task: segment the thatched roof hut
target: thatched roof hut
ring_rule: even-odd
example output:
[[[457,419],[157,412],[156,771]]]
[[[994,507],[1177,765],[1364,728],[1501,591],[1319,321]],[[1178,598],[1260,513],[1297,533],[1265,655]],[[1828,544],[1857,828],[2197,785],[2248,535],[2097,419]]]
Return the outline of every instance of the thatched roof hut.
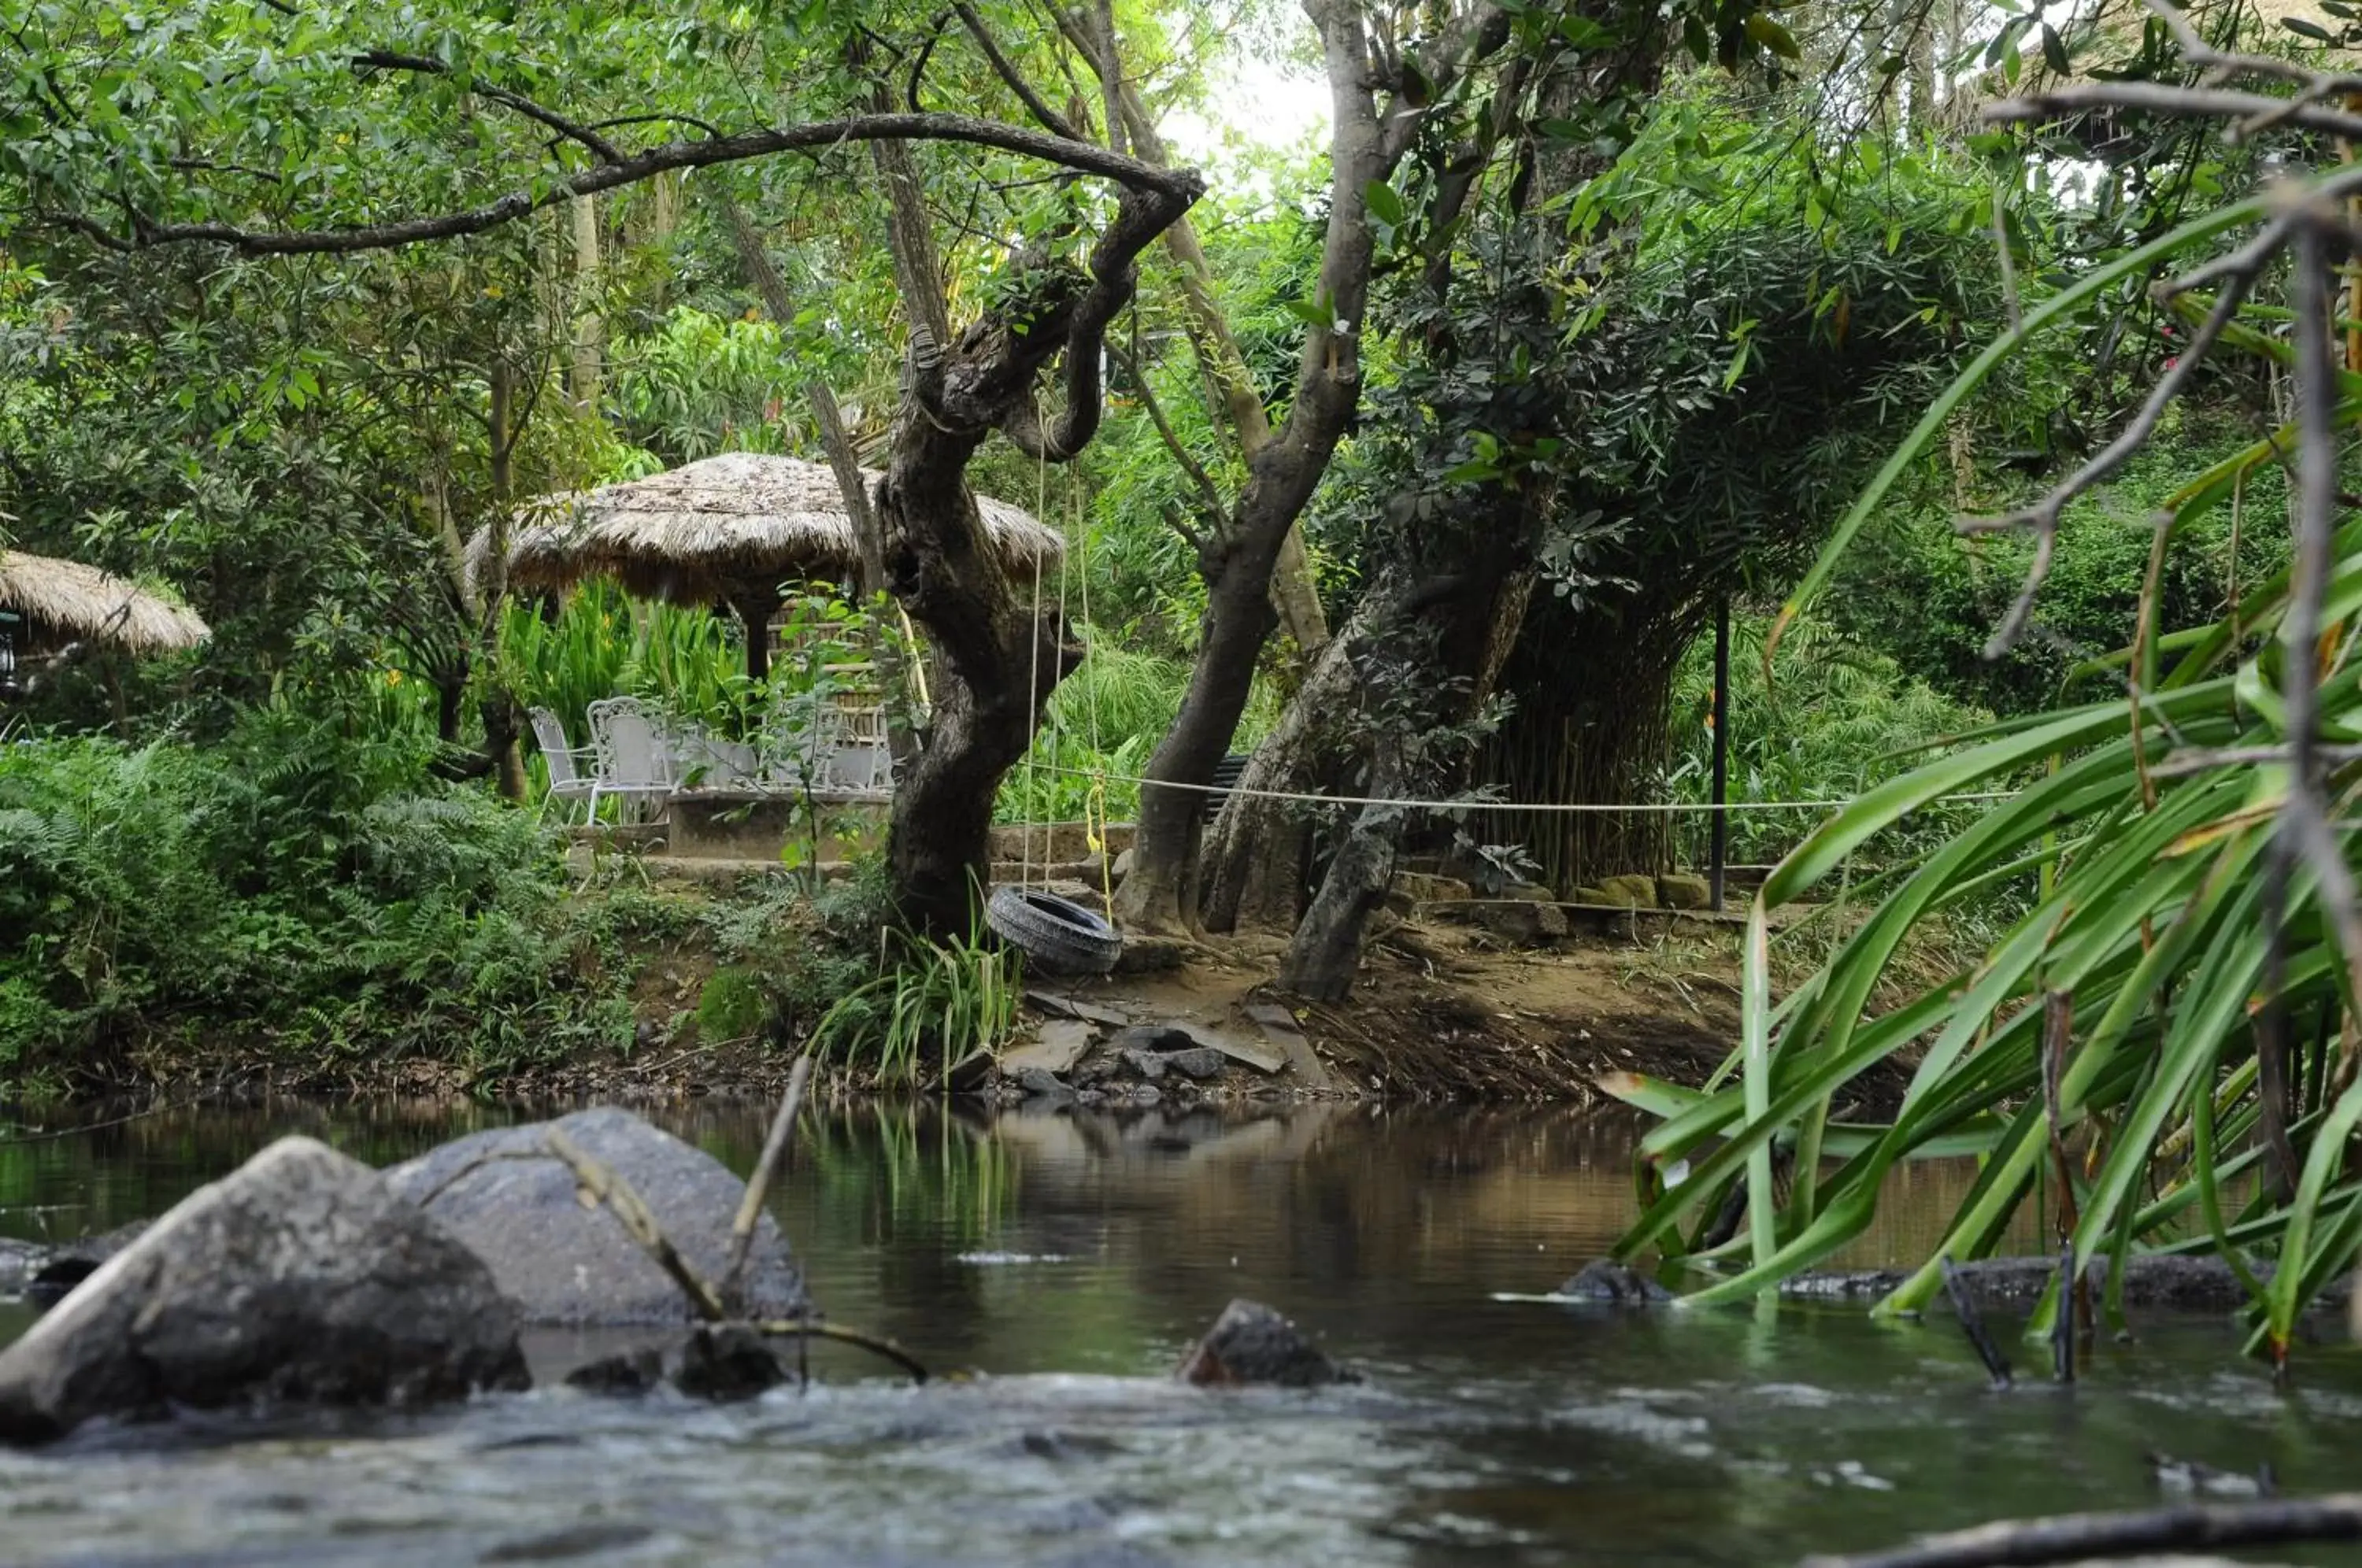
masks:
[[[23,618],[24,627],[10,639],[20,652],[56,647],[79,639],[105,644],[137,655],[192,648],[210,637],[209,626],[193,610],[148,591],[131,582],[83,563],[0,548],[0,609]]]
[[[659,474],[542,502],[518,517],[512,526],[508,553],[509,580],[516,587],[560,591],[595,575],[612,578],[636,595],[693,604],[730,603],[748,622],[749,671],[761,675],[767,652],[764,623],[786,580],[845,579],[857,572],[860,552],[833,471],[824,463],[763,454],[733,453],[696,461]],[[1061,536],[1012,505],[979,496],[981,519],[1005,566],[1014,573],[1054,572],[1065,558]],[[467,545],[466,570],[480,581],[490,558],[489,529],[480,529]]]
[[[646,479],[615,484],[542,503],[513,525],[509,547],[510,581],[519,587],[560,591],[595,575],[613,578],[635,594],[691,603],[733,602],[754,587],[771,592],[784,580],[842,578],[858,569],[858,547],[833,474],[827,465],[791,458],[740,453],[703,459]],[[1011,571],[1054,570],[1065,554],[1060,536],[1013,506],[980,496],[978,505],[988,534]],[[490,547],[489,530],[479,530],[468,547],[468,569],[480,577]]]

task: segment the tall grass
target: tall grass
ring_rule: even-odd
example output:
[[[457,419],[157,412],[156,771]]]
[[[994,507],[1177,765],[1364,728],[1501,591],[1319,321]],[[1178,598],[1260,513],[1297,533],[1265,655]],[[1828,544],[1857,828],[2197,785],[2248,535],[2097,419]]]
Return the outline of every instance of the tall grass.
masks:
[[[514,602],[505,609],[500,630],[502,662],[521,701],[556,712],[578,745],[587,741],[587,711],[590,702],[620,694],[644,697],[681,716],[716,724],[726,722],[747,698],[743,632],[735,621],[702,609],[635,600],[613,585],[595,580],[566,597],[551,613],[539,602]]]
[[[2293,601],[2288,570],[2248,586],[2220,620],[2182,629],[2160,625],[2152,594],[2128,649],[2107,665],[2125,694],[2015,720],[1864,791],[1784,857],[1751,908],[1741,1048],[1709,1094],[1655,1104],[1663,1120],[1640,1148],[1648,1208],[1617,1248],[1736,1269],[1693,1299],[1744,1298],[1819,1262],[1864,1231],[1896,1162],[1964,1139],[1983,1151],[1981,1169],[1931,1254],[1878,1305],[1883,1313],[1918,1309],[1939,1286],[1941,1261],[1987,1254],[2029,1202],[2084,1262],[2148,1249],[2214,1252],[2251,1285],[2257,1345],[2284,1355],[2301,1309],[2362,1247],[2362,1187],[2347,1154],[2362,1110],[2362,1040],[2350,967],[2314,867],[2297,865],[2281,922],[2268,918],[2266,867],[2290,790],[2284,765],[2168,766],[2174,755],[2218,749],[2269,758],[2286,747],[2289,674],[2311,660],[2319,678],[2318,734],[2362,739],[2355,625],[2362,624],[2362,520],[2334,528],[2320,640],[2287,646]],[[1771,916],[1816,894],[1863,847],[1946,795],[1998,787],[2014,795],[1863,889],[1869,917],[1790,995],[1772,997],[1763,955]],[[2205,216],[2117,262],[2092,269],[1978,359],[1855,505],[1805,590],[1827,580],[1831,558],[1980,379],[2026,337],[2117,281],[2264,214],[2257,198]],[[1914,931],[2003,884],[2025,889],[2024,911],[1986,952],[1872,1017],[1868,1007]],[[2165,506],[2159,551],[2298,441],[2289,425],[2190,478]],[[1868,1071],[1908,1050],[1916,1059],[1893,1116],[1838,1132],[1830,1118]],[[1705,1247],[1710,1217],[1742,1180],[1749,1220],[1728,1243]],[[2362,776],[2349,761],[2328,776],[2332,816],[2351,817]],[[2330,427],[2342,436],[2362,419],[2362,396],[2341,383]],[[1772,1151],[1793,1147],[1795,1175],[1784,1201],[1772,1191]],[[2047,1333],[2062,1304],[2055,1284],[2030,1325]],[[1623,1078],[1610,1087],[1644,1105],[1662,1088]],[[2268,355],[2278,347],[2268,318],[2246,343]]]
[[[976,1050],[996,1050],[1013,1026],[1017,999],[1021,988],[1020,962],[1015,953],[977,932],[935,943],[896,930],[880,931],[876,977],[846,992],[821,1017],[811,1032],[811,1047],[815,1055],[868,1071],[882,1087],[907,1088],[918,1085],[931,1066],[947,1066]]]

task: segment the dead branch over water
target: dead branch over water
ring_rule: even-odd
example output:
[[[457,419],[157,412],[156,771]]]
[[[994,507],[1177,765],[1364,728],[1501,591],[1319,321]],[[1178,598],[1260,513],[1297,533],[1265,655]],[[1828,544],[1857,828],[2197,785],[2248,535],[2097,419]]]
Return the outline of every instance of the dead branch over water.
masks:
[[[1862,1555],[1807,1557],[1800,1568],[1980,1568],[2056,1563],[2189,1548],[2228,1549],[2362,1539],[2362,1494],[2342,1494],[2311,1500],[2211,1505],[2190,1504],[2155,1509],[2069,1515],[2025,1521],[2008,1521],[1927,1538],[1904,1547]]]

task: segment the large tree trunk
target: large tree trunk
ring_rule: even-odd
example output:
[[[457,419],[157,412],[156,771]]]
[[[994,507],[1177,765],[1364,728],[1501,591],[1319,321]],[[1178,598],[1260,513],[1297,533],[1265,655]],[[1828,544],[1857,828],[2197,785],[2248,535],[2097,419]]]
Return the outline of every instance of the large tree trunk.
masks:
[[[1380,803],[1361,807],[1295,934],[1277,980],[1282,988],[1315,1000],[1336,1001],[1347,996],[1354,980],[1369,918],[1385,898],[1396,869],[1404,810],[1396,805]],[[1368,794],[1382,801],[1400,793],[1405,781],[1392,751],[1382,750],[1374,759]]]
[[[990,812],[1000,779],[1032,745],[1033,724],[1055,686],[1081,657],[1054,604],[1035,611],[1020,593],[987,536],[965,477],[967,462],[994,428],[1040,461],[1069,461],[1093,439],[1102,413],[1101,360],[1105,328],[1132,295],[1135,257],[1197,198],[1195,176],[1171,175],[1123,188],[1117,215],[1093,250],[1087,272],[1065,263],[1021,258],[999,305],[946,346],[928,324],[944,315],[913,171],[879,160],[897,211],[890,233],[904,288],[934,288],[913,305],[905,392],[875,501],[887,589],[928,632],[941,668],[927,744],[901,778],[892,808],[887,853],[900,913],[908,924],[935,935],[967,933],[988,882]],[[1051,419],[1033,407],[1039,373],[1063,354],[1064,407]],[[900,144],[879,144],[881,150],[909,158]]]
[[[1257,657],[1275,619],[1266,590],[1277,538],[1251,555],[1239,548],[1229,552],[1210,585],[1200,645],[1181,708],[1146,767],[1133,845],[1134,867],[1118,895],[1117,912],[1127,923],[1140,929],[1180,929],[1195,924],[1197,848],[1207,796],[1198,788],[1159,788],[1159,780],[1207,782],[1224,756],[1250,695]]]
[[[1286,539],[1324,473],[1361,395],[1360,348],[1374,248],[1364,194],[1392,171],[1416,138],[1417,114],[1391,105],[1382,123],[1375,96],[1381,84],[1362,7],[1352,0],[1307,0],[1322,39],[1332,104],[1330,211],[1314,297],[1327,303],[1329,316],[1308,330],[1293,403],[1282,432],[1249,456],[1248,482],[1210,558],[1209,602],[1191,684],[1177,720],[1148,762],[1133,849],[1134,867],[1117,898],[1117,914],[1131,928],[1152,931],[1188,930],[1196,925],[1195,883],[1203,797],[1196,788],[1160,789],[1157,782],[1203,786],[1228,748],[1250,693],[1257,657],[1275,619],[1270,602],[1272,575]],[[1419,65],[1422,88],[1448,80],[1467,59],[1487,55],[1507,38],[1507,13],[1488,6]]]
[[[1278,723],[1257,748],[1209,832],[1198,865],[1200,914],[1206,930],[1220,933],[1248,926],[1294,927],[1302,912],[1298,882],[1307,837],[1304,807],[1272,795],[1314,793],[1321,781],[1323,747],[1333,743],[1324,721],[1343,711],[1353,699],[1356,676],[1351,660],[1365,632],[1365,613],[1357,613],[1331,638],[1286,704]]]

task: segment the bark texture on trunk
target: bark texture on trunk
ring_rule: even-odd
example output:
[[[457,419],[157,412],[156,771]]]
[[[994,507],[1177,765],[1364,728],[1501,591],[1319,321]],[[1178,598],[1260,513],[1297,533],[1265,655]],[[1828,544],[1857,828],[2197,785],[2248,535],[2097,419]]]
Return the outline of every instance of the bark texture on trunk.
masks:
[[[1387,893],[1397,862],[1404,809],[1391,804],[1374,804],[1360,808],[1293,938],[1277,980],[1281,988],[1318,1001],[1340,1001],[1352,990],[1369,920]],[[1405,782],[1390,751],[1379,753],[1370,777],[1369,794],[1381,799],[1399,794]]]
[[[1366,612],[1350,619],[1322,651],[1282,712],[1280,720],[1255,752],[1209,832],[1198,864],[1199,906],[1205,929],[1217,933],[1267,924],[1292,929],[1303,911],[1298,883],[1307,838],[1305,805],[1266,798],[1264,792],[1315,793],[1324,779],[1323,759],[1335,744],[1327,722],[1352,701],[1357,677],[1351,661],[1366,628]]]
[[[605,329],[596,304],[602,261],[596,197],[576,197],[569,203],[573,249],[574,292],[576,314],[569,392],[576,407],[582,412],[596,411],[601,394]]]

